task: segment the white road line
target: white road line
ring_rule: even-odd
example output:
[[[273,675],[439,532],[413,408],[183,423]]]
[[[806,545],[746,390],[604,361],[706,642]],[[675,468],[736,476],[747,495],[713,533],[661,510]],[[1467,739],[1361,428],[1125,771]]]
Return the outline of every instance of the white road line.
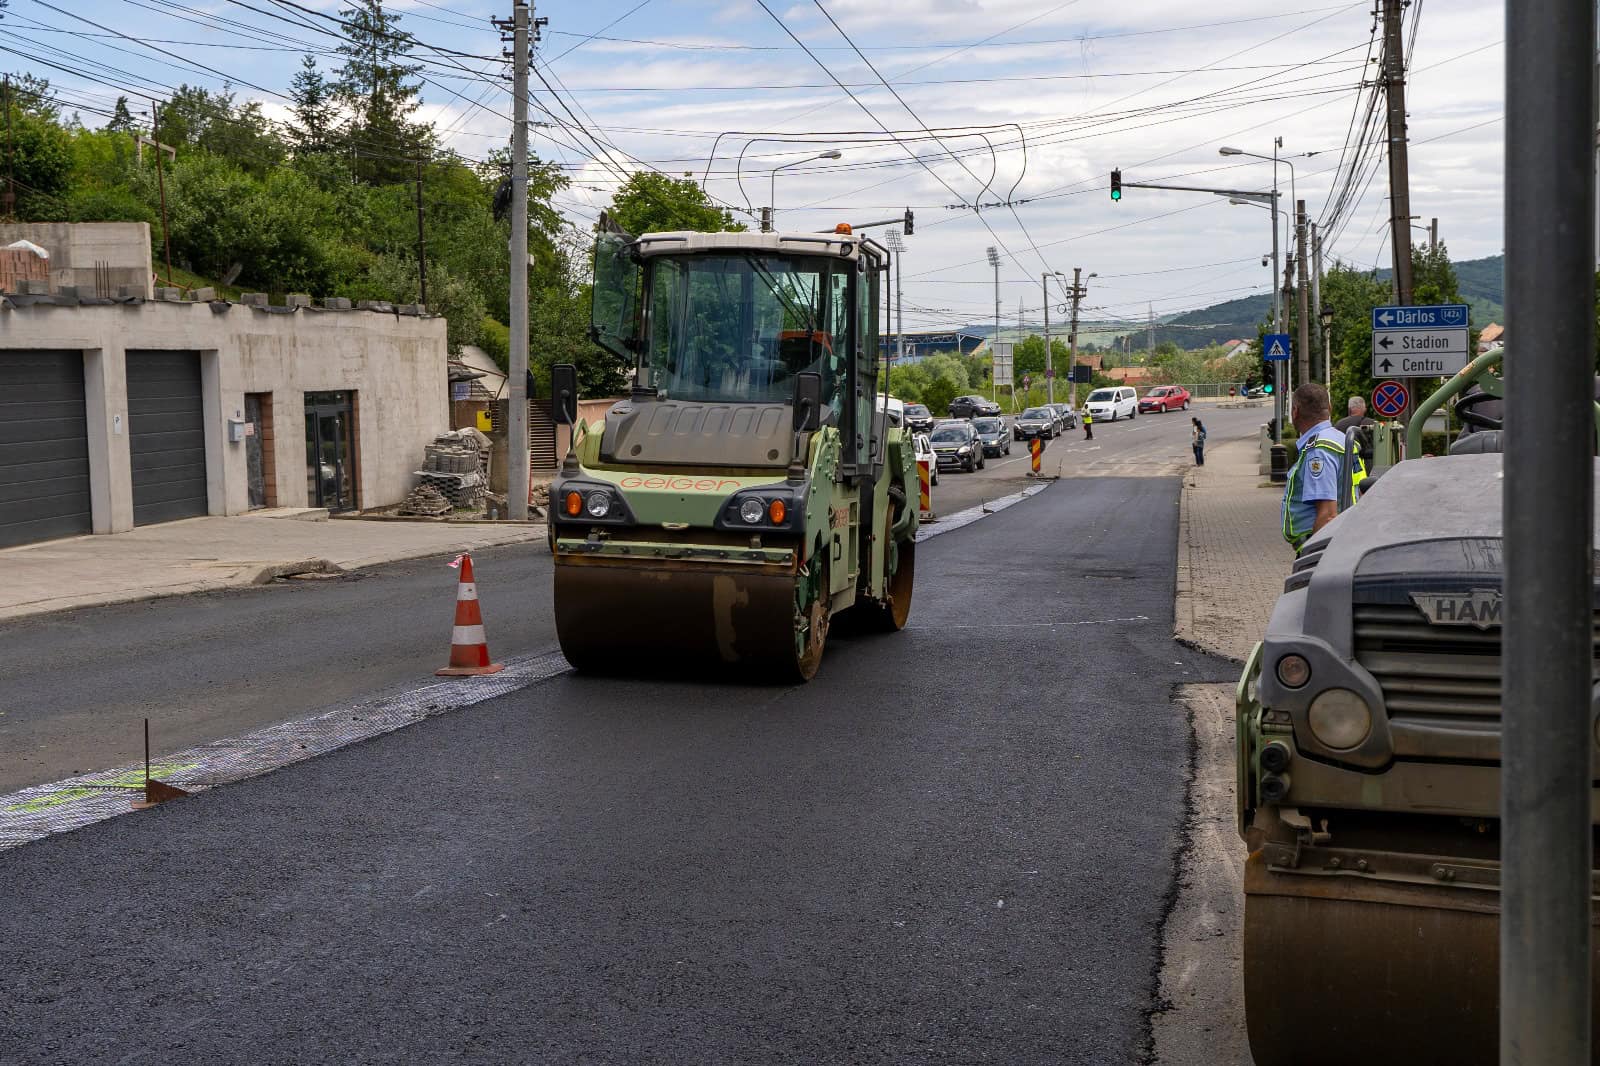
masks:
[[[1066,620],[1020,623],[982,623],[978,624],[922,625],[907,626],[906,629],[925,630],[1007,628],[1046,628],[1144,622],[1150,621],[1148,616],[1139,616],[1084,620]]]

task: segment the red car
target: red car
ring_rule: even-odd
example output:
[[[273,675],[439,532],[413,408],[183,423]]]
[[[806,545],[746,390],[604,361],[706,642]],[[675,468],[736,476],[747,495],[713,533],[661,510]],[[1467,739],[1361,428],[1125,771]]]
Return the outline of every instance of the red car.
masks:
[[[1154,387],[1139,400],[1139,413],[1164,412],[1188,409],[1191,396],[1183,386],[1172,385]]]

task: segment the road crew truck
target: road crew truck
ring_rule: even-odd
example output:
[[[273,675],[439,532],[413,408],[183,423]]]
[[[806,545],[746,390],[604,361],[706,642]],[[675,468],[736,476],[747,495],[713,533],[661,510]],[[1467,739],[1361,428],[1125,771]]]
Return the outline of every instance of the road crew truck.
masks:
[[[1256,1066],[1314,1066],[1321,1063],[1494,1063],[1497,1058],[1501,718],[1540,710],[1501,705],[1502,471],[1496,425],[1458,440],[1450,456],[1400,462],[1385,471],[1359,501],[1305,544],[1237,687],[1237,829],[1246,840],[1244,978],[1249,1039]],[[1419,454],[1421,423],[1442,398],[1436,395],[1416,415],[1410,453]],[[1500,394],[1485,358],[1470,368],[1492,397]],[[1468,381],[1461,377],[1440,392],[1460,392]]]
[[[559,365],[553,373],[559,421],[575,423],[569,455],[550,489],[550,545],[554,558],[554,612],[562,651],[582,671],[676,671],[710,665],[768,678],[811,679],[821,661],[832,618],[846,611],[866,627],[898,631],[907,621],[913,591],[918,494],[913,442],[875,400],[886,248],[843,224],[833,233],[658,232],[634,238],[603,223],[594,251],[593,340],[632,368],[632,392],[597,420],[575,420],[575,370]]]

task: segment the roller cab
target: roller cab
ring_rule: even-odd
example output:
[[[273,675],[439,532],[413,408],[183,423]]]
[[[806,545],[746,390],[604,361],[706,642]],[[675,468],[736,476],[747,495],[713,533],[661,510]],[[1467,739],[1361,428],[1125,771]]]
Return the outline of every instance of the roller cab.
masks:
[[[774,679],[809,679],[819,666],[833,617],[849,610],[876,628],[901,629],[909,611],[914,570],[915,466],[912,444],[876,402],[880,284],[890,254],[870,239],[852,234],[657,233],[635,238],[603,226],[596,245],[592,336],[601,347],[628,363],[635,379],[630,395],[591,423],[575,420],[576,375],[570,366],[554,368],[558,421],[573,422],[573,448],[551,488],[550,544],[555,564],[555,616],[563,653],[580,670],[601,672],[721,670]]]

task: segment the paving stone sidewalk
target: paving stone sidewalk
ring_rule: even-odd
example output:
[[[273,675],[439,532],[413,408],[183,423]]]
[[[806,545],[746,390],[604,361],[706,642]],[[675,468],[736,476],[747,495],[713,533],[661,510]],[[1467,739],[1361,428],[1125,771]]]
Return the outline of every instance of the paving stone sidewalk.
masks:
[[[495,524],[315,519],[316,513],[286,511],[230,517],[204,517],[141,527],[130,532],[50,541],[0,551],[0,621],[70,609],[257,584],[291,573],[350,570],[407,559],[441,555],[523,541],[544,541],[546,528],[540,524]]]
[[[1229,441],[1207,451],[1205,466],[1189,468],[1182,491],[1176,605],[1176,637],[1213,653],[1242,663],[1262,633],[1295,556],[1280,534],[1281,486],[1271,486],[1266,476],[1258,473],[1256,440]]]

